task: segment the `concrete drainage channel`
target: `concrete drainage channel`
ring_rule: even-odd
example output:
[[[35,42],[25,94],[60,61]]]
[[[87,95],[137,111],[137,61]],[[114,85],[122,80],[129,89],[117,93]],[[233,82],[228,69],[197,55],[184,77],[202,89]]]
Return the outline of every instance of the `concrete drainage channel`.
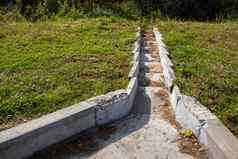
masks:
[[[169,54],[166,48],[166,45],[162,42],[163,39],[161,34],[156,27],[154,31],[160,52],[161,61],[163,68],[163,72],[165,79],[165,84],[169,91],[170,89],[170,97],[172,106],[175,113],[176,119],[185,128],[191,129],[201,144],[204,144],[207,149],[209,154],[209,158],[216,159],[238,159],[238,141],[236,137],[220,122],[218,118],[214,115],[204,106],[200,103],[194,98],[181,94],[179,88],[172,82],[175,78],[174,72],[171,67],[174,66],[168,56]]]
[[[133,54],[133,65],[128,76],[130,80],[128,87],[124,90],[120,90],[96,97],[37,119],[2,132],[0,132],[0,159],[18,159],[30,156],[35,153],[37,153],[29,158],[35,159],[42,158],[46,159],[51,158],[59,159],[90,158],[102,158],[106,159],[117,158],[154,158],[163,159],[167,158],[176,159],[206,158],[206,154],[199,149],[203,148],[196,141],[191,143],[184,151],[181,151],[177,143],[180,125],[176,120],[180,122],[182,127],[191,129],[201,143],[205,145],[209,152],[210,158],[219,159],[237,159],[238,148],[237,144],[237,140],[220,122],[215,116],[210,113],[207,109],[192,98],[182,95],[179,91],[178,87],[173,84],[175,76],[171,67],[172,63],[168,56],[169,55],[163,42],[161,34],[155,28],[153,32],[149,33],[147,37],[142,37],[141,33],[137,33],[137,40],[134,47]],[[75,135],[71,141],[67,141],[70,137]],[[170,110],[170,108],[174,110],[174,115]],[[58,150],[59,154],[54,154]]]
[[[174,114],[172,112],[172,107],[170,103],[169,93],[164,84],[163,71],[159,55],[159,50],[156,43],[154,34],[151,32],[142,32],[141,48],[141,52],[135,54],[135,59],[139,61],[134,65],[139,67],[138,86],[136,94],[131,111],[128,115],[116,121],[103,125],[103,126],[91,128],[68,139],[55,145],[53,145],[44,150],[33,155],[28,159],[82,159],[80,158],[99,159],[133,159],[137,158],[156,159],[154,158],[163,159],[190,159],[194,158],[205,159],[207,158],[205,149],[197,143],[196,137],[189,138],[185,138],[180,135],[181,126],[176,122]],[[135,66],[132,72],[137,72],[138,70]],[[101,116],[105,116],[103,112]]]

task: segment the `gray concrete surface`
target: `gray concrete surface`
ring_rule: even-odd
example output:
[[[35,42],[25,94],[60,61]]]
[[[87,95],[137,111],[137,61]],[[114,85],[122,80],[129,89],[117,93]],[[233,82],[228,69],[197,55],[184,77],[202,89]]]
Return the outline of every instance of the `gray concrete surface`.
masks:
[[[206,144],[208,148],[209,146],[209,153],[212,159],[238,159],[238,141],[236,137],[231,134],[231,133],[219,120],[215,119],[216,120],[209,120],[207,121],[207,125],[208,125],[206,129],[207,142]]]
[[[127,115],[129,114],[130,110],[131,110],[135,99],[136,93],[137,92],[139,83],[138,82],[138,77],[135,77],[131,79],[128,85],[127,90],[128,97],[127,101],[128,101],[127,105],[128,105],[126,109],[127,109]]]
[[[169,57],[167,56],[169,56],[169,52],[167,51],[166,46],[163,42],[163,38],[160,32],[159,33],[157,28],[154,28],[153,31],[155,35],[155,40],[156,38],[157,45],[160,51],[160,56],[161,64],[163,68],[164,81],[165,85],[169,90],[171,89],[173,85],[173,81],[175,80],[175,74],[172,68],[173,64]]]
[[[0,159],[19,159],[30,155],[49,146],[72,136],[81,132],[86,129],[108,123],[119,119],[129,114],[133,104],[138,85],[137,78],[133,77],[130,81],[127,90],[119,90],[103,95],[92,98],[88,100],[64,109],[55,112],[44,116],[38,119],[36,119],[8,130],[0,132]]]
[[[48,146],[82,131],[91,127],[95,126],[95,118],[94,113],[95,111],[93,106],[87,103],[79,105],[76,105],[72,107],[66,108],[66,110],[61,110],[54,113],[32,121],[2,132],[0,132],[0,159],[19,159],[27,156]]]
[[[106,140],[96,139],[101,141],[97,143],[97,151],[85,154],[83,153],[65,157],[68,159],[79,159],[83,158],[102,159],[165,159],[192,159],[193,157],[187,154],[181,153],[177,144],[176,141],[178,137],[178,133],[176,129],[167,121],[163,117],[162,113],[160,113],[160,107],[164,107],[166,103],[163,98],[156,95],[160,91],[164,91],[160,88],[150,87],[140,87],[136,97],[135,103],[131,115],[124,119],[110,125],[116,128],[116,132],[111,134],[110,138]]]
[[[133,65],[129,73],[128,78],[130,79],[134,77],[137,77],[139,73],[139,63],[140,62],[136,61],[133,63]],[[139,60],[139,59],[138,58],[138,60]]]
[[[0,159],[16,159],[25,157],[32,154],[37,151],[41,150],[51,145],[70,137],[87,129],[93,127],[114,121],[129,114],[132,106],[132,102],[134,99],[135,93],[137,89],[137,84],[133,78],[129,85],[127,90],[120,90],[90,99],[79,104],[63,109],[42,117],[29,122],[18,126],[8,130],[0,132]]]

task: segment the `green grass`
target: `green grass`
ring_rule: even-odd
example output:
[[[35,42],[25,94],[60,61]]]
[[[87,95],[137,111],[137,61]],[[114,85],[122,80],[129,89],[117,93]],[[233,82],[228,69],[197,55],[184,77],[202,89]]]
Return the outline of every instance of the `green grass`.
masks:
[[[176,82],[182,91],[187,95],[194,96],[205,105],[220,118],[227,127],[238,137],[238,28],[238,22],[216,23],[181,22],[171,21],[162,21],[157,23],[159,29],[164,35],[165,41],[171,53],[172,59],[175,65],[174,67],[177,77]]]
[[[130,64],[132,45],[135,39],[136,26],[135,22],[113,17],[102,17],[100,18],[88,18],[75,21],[51,21],[31,23],[24,22],[10,23],[8,24],[0,22],[0,115],[0,125],[18,121],[24,119],[34,118],[81,101],[94,96],[118,89],[125,88],[128,82],[127,76],[130,68]]]

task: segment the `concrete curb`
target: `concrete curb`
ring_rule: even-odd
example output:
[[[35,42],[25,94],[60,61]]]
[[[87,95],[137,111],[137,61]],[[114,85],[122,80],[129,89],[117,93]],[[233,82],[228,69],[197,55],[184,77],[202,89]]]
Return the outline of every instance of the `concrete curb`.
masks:
[[[130,81],[126,89],[119,90],[89,99],[78,104],[65,108],[31,121],[24,124],[19,125],[13,128],[0,132],[0,159],[20,159],[31,155],[36,152],[41,150],[51,145],[61,141],[71,136],[81,132],[89,128],[105,124],[121,118],[129,114],[132,107],[138,86],[139,62],[140,47],[141,39],[141,35],[140,30],[136,36],[137,39],[135,43],[133,53],[135,58],[133,58],[133,65],[129,74],[128,77]]]
[[[162,34],[158,32],[157,28],[154,28],[154,32],[158,45],[160,52],[161,63],[164,71],[163,72],[165,79],[165,84],[170,92],[170,98],[173,109],[175,113],[176,119],[185,128],[191,129],[202,145],[203,143],[208,150],[209,158],[214,159],[238,159],[238,140],[221,122],[218,118],[214,115],[204,106],[193,97],[186,96],[181,94],[178,86],[174,85],[173,82],[175,78],[175,75],[171,67],[173,65],[171,61],[168,56],[169,56],[169,52],[167,51],[166,46],[163,42]]]
[[[156,40],[157,43],[159,48],[160,54],[159,54],[161,62],[162,68],[163,68],[164,82],[165,86],[169,89],[172,88],[173,84],[173,82],[175,79],[175,75],[173,69],[170,67],[173,66],[173,65],[169,57],[168,56],[169,54],[166,48],[166,45],[163,43],[162,38],[163,40],[161,33],[158,32],[157,28],[154,28],[154,33]]]

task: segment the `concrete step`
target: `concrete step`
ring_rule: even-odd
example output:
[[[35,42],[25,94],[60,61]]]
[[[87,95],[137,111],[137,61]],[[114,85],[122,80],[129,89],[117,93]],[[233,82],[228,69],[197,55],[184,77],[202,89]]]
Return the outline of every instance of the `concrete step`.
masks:
[[[141,62],[140,68],[140,72],[141,71],[148,73],[162,73],[163,71],[163,70],[162,66],[160,62]]]

